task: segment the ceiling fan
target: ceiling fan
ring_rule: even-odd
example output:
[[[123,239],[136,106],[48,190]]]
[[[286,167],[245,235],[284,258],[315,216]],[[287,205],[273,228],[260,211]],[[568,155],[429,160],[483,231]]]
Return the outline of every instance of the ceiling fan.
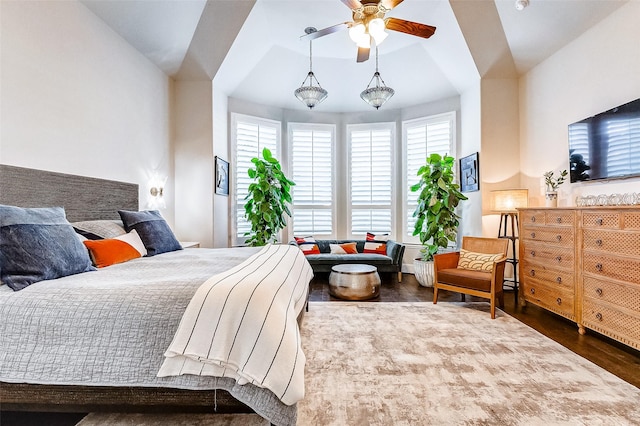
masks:
[[[352,10],[353,21],[342,23],[303,35],[299,38],[311,40],[348,28],[350,37],[356,42],[358,47],[357,62],[363,62],[369,59],[371,44],[373,40],[378,46],[387,36],[385,29],[404,33],[424,38],[429,38],[435,33],[436,27],[391,17],[383,19],[385,14],[404,0],[340,0]]]

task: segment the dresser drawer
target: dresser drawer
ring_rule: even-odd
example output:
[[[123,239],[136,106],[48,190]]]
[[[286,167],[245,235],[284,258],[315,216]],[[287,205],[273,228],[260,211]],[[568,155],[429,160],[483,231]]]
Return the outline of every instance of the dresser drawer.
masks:
[[[628,212],[622,213],[623,217],[623,229],[628,230],[633,230],[637,231],[640,230],[640,211],[632,211]]]
[[[525,300],[557,313],[565,317],[573,320],[575,316],[574,297],[572,292],[549,287],[533,280],[526,280],[521,283],[522,292],[521,295]]]
[[[629,314],[594,302],[587,298],[583,303],[582,324],[587,327],[609,336],[637,349],[640,349],[640,316]]]
[[[528,229],[521,234],[522,239],[545,242],[564,247],[573,247],[574,241],[574,235],[573,228],[563,228],[545,227],[540,229],[536,228]]]
[[[569,210],[557,210],[553,209],[555,210],[546,211],[545,218],[545,223],[548,225],[560,226],[573,227],[575,222],[575,215],[573,211]]]
[[[570,291],[574,290],[573,274],[571,271],[556,269],[548,269],[544,266],[526,261],[522,261],[521,274],[521,281],[525,280],[529,280],[541,282],[550,287],[558,287]]]
[[[612,211],[604,211],[596,212],[584,212],[582,216],[582,222],[583,228],[593,228],[598,229],[602,228],[615,229],[620,229],[620,220],[621,218],[620,213]]]
[[[574,252],[573,248],[556,247],[542,242],[537,242],[535,243],[527,243],[522,253],[522,260],[532,263],[536,263],[540,265],[544,265],[545,269],[554,269],[558,268],[569,269],[574,269]]]
[[[585,251],[583,255],[583,270],[585,274],[590,274],[601,279],[611,278],[636,284],[640,284],[640,259],[635,259],[612,256]]]
[[[640,286],[628,285],[624,285],[604,280],[599,280],[595,278],[586,276],[583,280],[583,295],[586,299],[590,299],[595,303],[604,302],[618,306],[636,312],[640,317]]]
[[[545,225],[545,210],[525,210],[519,212],[519,222],[522,227],[535,226],[540,226]]]
[[[640,256],[640,235],[628,232],[611,230],[584,229],[583,234],[583,248],[586,250],[596,250],[606,252],[634,256]]]

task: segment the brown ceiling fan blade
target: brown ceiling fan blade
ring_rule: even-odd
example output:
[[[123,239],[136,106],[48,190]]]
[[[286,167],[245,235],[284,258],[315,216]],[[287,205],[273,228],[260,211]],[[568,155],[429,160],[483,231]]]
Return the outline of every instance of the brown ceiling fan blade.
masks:
[[[345,4],[348,7],[353,10],[354,9],[358,9],[364,6],[362,4],[359,0],[341,0],[341,2]]]
[[[313,32],[300,36],[300,40],[311,40],[348,28],[351,22],[345,22],[338,24]]]
[[[358,47],[357,57],[357,61],[358,63],[367,61],[369,59],[370,53],[370,48],[362,47]]]
[[[387,18],[385,21],[385,25],[388,30],[398,31],[404,33],[413,35],[424,38],[428,38],[432,36],[436,31],[436,27],[431,26],[419,23],[408,21],[402,19],[392,18]]]
[[[380,3],[381,4],[386,8],[384,9],[390,10],[392,9],[402,2],[404,0],[381,0]]]

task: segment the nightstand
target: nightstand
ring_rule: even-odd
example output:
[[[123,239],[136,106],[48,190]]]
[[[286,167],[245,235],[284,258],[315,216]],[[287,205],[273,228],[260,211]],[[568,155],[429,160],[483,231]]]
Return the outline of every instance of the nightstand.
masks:
[[[198,248],[200,247],[200,243],[198,242],[180,242],[181,246],[186,249],[187,248]]]

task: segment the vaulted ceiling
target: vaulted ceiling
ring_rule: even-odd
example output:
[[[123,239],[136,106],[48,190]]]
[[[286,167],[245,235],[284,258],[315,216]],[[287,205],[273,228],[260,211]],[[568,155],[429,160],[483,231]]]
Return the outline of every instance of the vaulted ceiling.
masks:
[[[292,109],[306,108],[293,95],[293,91],[300,86],[309,69],[309,42],[299,40],[306,27],[325,28],[351,19],[351,11],[339,0],[81,0],[85,5],[132,45],[173,78],[187,80],[214,79],[215,89],[232,97],[266,105]],[[530,0],[530,5],[522,11],[515,10],[514,0],[405,0],[385,15],[436,26],[436,34],[427,40],[398,32],[391,32],[379,49],[379,70],[386,84],[397,92],[383,107],[391,109],[421,104],[458,95],[482,76],[517,77],[549,57],[629,0]],[[356,48],[345,30],[316,39],[313,43],[313,70],[320,83],[329,93],[328,99],[315,108],[319,111],[342,112],[375,111],[360,99],[359,94],[367,85],[375,70],[375,55],[368,61],[356,64]]]

